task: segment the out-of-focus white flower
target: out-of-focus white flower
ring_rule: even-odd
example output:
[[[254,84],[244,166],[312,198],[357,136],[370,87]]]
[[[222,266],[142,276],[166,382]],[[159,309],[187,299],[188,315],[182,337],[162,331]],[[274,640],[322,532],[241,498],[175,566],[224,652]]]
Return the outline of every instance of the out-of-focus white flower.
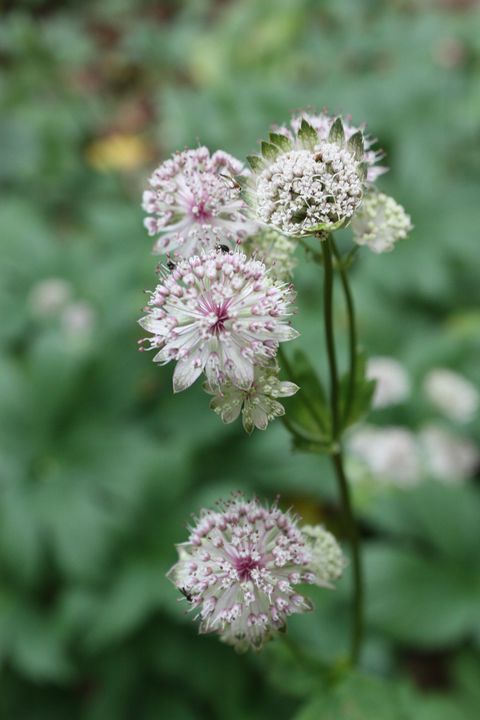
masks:
[[[212,249],[217,245],[226,245],[230,250],[258,228],[246,215],[246,206],[241,197],[239,187],[233,177],[243,171],[242,163],[223,151],[217,151],[212,156],[206,146],[179,152],[159,166],[149,179],[150,189],[144,192],[142,207],[149,214],[144,222],[149,234],[158,238],[154,246],[154,253],[159,254],[167,253],[187,257]]]
[[[389,357],[379,356],[368,359],[366,374],[368,379],[374,379],[376,383],[373,399],[373,408],[383,408],[403,402],[408,396],[410,392],[410,383],[409,378],[405,369],[398,361]]]
[[[244,430],[250,434],[256,428],[265,431],[269,422],[285,414],[285,409],[277,398],[293,396],[300,389],[296,384],[286,381],[280,381],[278,377],[279,368],[275,366],[265,367],[255,367],[253,384],[246,390],[238,388],[229,382],[213,389],[206,384],[205,389],[213,396],[210,406],[220,417],[224,423],[230,423],[237,419],[241,411]]]
[[[461,423],[467,423],[473,419],[478,411],[480,398],[478,390],[473,384],[461,375],[449,369],[443,368],[433,368],[426,376],[424,382],[424,391],[431,403],[442,413],[451,420]]]
[[[153,361],[163,364],[176,360],[176,366],[173,378],[174,391],[179,392],[189,387],[204,370],[211,388],[223,386],[228,382],[244,390],[250,389],[254,380],[254,367],[268,365],[275,357],[279,343],[293,339],[299,335],[289,324],[295,294],[291,285],[275,283],[269,276],[264,264],[238,252],[226,253],[213,251],[178,263],[171,272],[167,272],[151,296],[146,315],[138,322],[153,336],[144,340],[149,348],[158,350]]]
[[[391,251],[398,240],[405,238],[412,227],[411,221],[403,207],[392,198],[383,193],[371,192],[365,198],[361,206],[354,216],[351,223],[354,241],[359,245],[367,245],[374,253],[381,253]]]
[[[69,304],[65,308],[61,317],[61,321],[63,329],[66,335],[71,338],[85,338],[92,332],[95,321],[95,313],[93,308],[88,302],[80,300]]]
[[[472,476],[480,464],[480,452],[478,447],[468,439],[458,437],[440,426],[433,424],[429,424],[421,429],[419,436],[428,475],[449,484],[465,480]]]
[[[36,283],[32,288],[29,295],[28,301],[33,313],[39,316],[44,316],[49,315],[63,308],[70,298],[72,290],[71,286],[69,282],[61,278],[51,277],[53,278],[47,278]]]
[[[301,529],[302,533],[307,540],[311,547],[312,553],[312,559],[310,565],[317,579],[317,582],[323,582],[328,585],[333,582],[339,579],[345,569],[346,563],[345,557],[338,543],[333,534],[320,525],[304,525]]]
[[[177,546],[180,558],[168,574],[201,619],[200,633],[218,632],[223,641],[242,651],[251,647],[258,649],[285,626],[288,615],[310,611],[313,607],[311,601],[297,592],[295,586],[301,583],[326,585],[325,578],[334,552],[331,546],[326,547],[329,559],[322,563],[321,548],[304,535],[297,524],[297,518],[275,506],[266,508],[256,500],[246,501],[236,498],[220,506],[219,511],[203,510],[191,531],[187,542]],[[339,576],[328,575],[329,582]]]
[[[248,255],[263,262],[269,269],[270,274],[273,279],[280,281],[287,281],[291,280],[294,268],[298,262],[294,255],[296,244],[292,239],[274,230],[267,228],[262,228],[259,232],[248,238],[242,247],[243,251]]]
[[[395,426],[383,427],[376,427],[367,425],[353,431],[347,441],[348,449],[352,455],[362,462],[370,473],[377,479],[386,483],[402,486],[409,486],[418,482],[422,475],[419,448],[415,435],[407,429]]]
[[[345,135],[347,141],[358,132],[362,132],[364,149],[363,160],[368,167],[367,172],[367,182],[374,182],[378,176],[386,172],[388,168],[377,164],[384,156],[384,152],[372,148],[378,141],[365,133],[365,126],[353,126],[347,119],[343,118],[343,124]],[[332,126],[335,121],[335,117],[325,112],[318,114],[312,114],[303,112],[294,116],[291,121],[292,129],[297,133],[301,126],[302,120],[306,120],[317,132],[319,141],[323,141],[328,140],[329,134]],[[283,132],[290,133],[286,128],[280,128],[279,132]]]
[[[364,152],[362,133],[358,132],[346,141],[342,120],[338,117],[331,127],[328,139],[320,139],[316,130],[303,119],[297,134],[290,136],[280,133],[270,133],[270,142],[262,144],[262,156],[250,156],[248,160],[253,170],[246,183],[245,197],[259,221],[289,236],[303,236],[326,230],[333,230],[347,223],[359,205],[362,199],[366,169],[362,161]]]

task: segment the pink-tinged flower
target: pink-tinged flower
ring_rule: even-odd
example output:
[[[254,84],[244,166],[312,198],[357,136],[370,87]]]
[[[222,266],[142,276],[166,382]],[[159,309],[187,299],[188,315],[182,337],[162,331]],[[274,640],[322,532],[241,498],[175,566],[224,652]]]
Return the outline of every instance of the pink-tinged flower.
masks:
[[[217,245],[226,245],[230,248],[243,241],[248,234],[255,231],[256,225],[246,217],[246,207],[234,177],[242,172],[243,165],[232,156],[220,150],[211,155],[205,146],[175,154],[156,169],[149,180],[150,189],[144,192],[142,206],[148,215],[144,223],[150,235],[158,236],[154,246],[154,254],[172,253],[186,258],[205,250],[213,249]]]
[[[367,166],[367,181],[371,183],[375,181],[378,177],[388,171],[388,168],[377,164],[384,156],[383,151],[372,149],[378,140],[365,133],[365,125],[359,126],[355,126],[343,117],[343,124],[345,135],[347,141],[356,133],[361,132],[363,137],[364,150],[363,159]],[[331,116],[325,112],[318,114],[312,114],[303,112],[292,117],[291,122],[291,126],[296,134],[301,126],[302,120],[306,120],[318,133],[319,141],[323,141],[327,140],[332,126],[336,118]],[[279,130],[285,132],[285,127]]]
[[[271,279],[264,264],[239,253],[211,252],[180,261],[171,272],[166,274],[151,296],[146,310],[148,314],[139,321],[141,326],[151,333],[152,337],[145,340],[152,349],[159,349],[153,360],[164,365],[174,359],[177,363],[173,378],[173,391],[178,392],[187,388],[205,371],[208,383],[213,388],[229,382],[242,389],[250,388],[254,379],[254,367],[269,364],[275,356],[280,342],[291,340],[299,335],[291,326],[289,320],[295,295],[292,285],[276,283]]]
[[[318,538],[303,534],[298,525],[298,518],[273,506],[265,507],[256,500],[246,501],[239,497],[223,504],[219,511],[203,510],[186,543],[178,545],[179,559],[167,575],[184,595],[201,619],[200,633],[218,632],[222,640],[239,650],[245,650],[251,647],[258,649],[269,639],[285,627],[288,616],[309,611],[313,608],[312,602],[297,591],[296,586],[301,583],[331,587],[331,581],[338,578],[338,562],[332,562],[332,543],[328,544],[323,564]]]

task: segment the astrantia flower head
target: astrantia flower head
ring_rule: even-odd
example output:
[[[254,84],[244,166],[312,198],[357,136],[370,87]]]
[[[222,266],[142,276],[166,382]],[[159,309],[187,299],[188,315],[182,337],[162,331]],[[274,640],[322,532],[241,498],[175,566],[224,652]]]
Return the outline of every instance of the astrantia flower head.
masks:
[[[274,280],[286,281],[290,280],[297,261],[294,255],[296,244],[292,239],[274,230],[267,228],[263,228],[252,236],[248,238],[242,248],[246,254],[264,262],[269,268],[271,276]]]
[[[240,389],[229,382],[222,386],[211,389],[207,383],[205,388],[213,397],[210,406],[220,417],[224,423],[230,423],[237,419],[241,411],[244,430],[249,434],[256,428],[265,431],[269,422],[285,414],[285,409],[277,398],[293,396],[300,389],[296,384],[286,381],[280,381],[278,377],[279,368],[273,365],[266,367],[255,367],[253,383],[249,389]]]
[[[275,506],[266,508],[256,500],[246,501],[239,497],[227,502],[217,511],[203,510],[195,526],[191,528],[189,541],[178,546],[179,560],[169,573],[169,577],[185,596],[201,620],[200,633],[218,632],[223,640],[241,651],[251,647],[258,649],[284,627],[288,616],[313,609],[312,603],[295,589],[299,583],[326,585],[325,578],[316,572],[318,557],[313,554],[311,541],[301,531],[297,524],[297,518]]]
[[[381,253],[391,251],[398,240],[405,238],[412,227],[411,221],[403,207],[392,198],[382,193],[372,192],[366,196],[362,205],[352,220],[353,239],[359,245],[367,245],[374,253]]]
[[[248,159],[253,171],[246,184],[245,197],[260,222],[290,236],[304,236],[325,230],[330,231],[345,225],[350,219],[362,200],[366,169],[362,133],[357,131],[347,142],[341,118],[337,119],[332,125],[327,139],[320,139],[316,130],[304,120],[296,134],[290,138],[284,133],[270,133],[270,142],[262,142],[262,156],[250,156]]]
[[[153,292],[146,310],[148,314],[139,321],[141,326],[151,333],[152,337],[144,339],[150,349],[159,349],[153,360],[164,365],[174,359],[177,363],[173,378],[174,391],[178,392],[187,388],[205,371],[209,385],[214,388],[230,382],[237,387],[248,390],[254,381],[254,367],[268,365],[275,356],[280,342],[293,339],[299,335],[289,324],[295,294],[291,285],[276,283],[271,279],[264,264],[239,253],[211,252],[180,261],[171,272],[165,272],[162,281]]]
[[[367,166],[367,174],[366,178],[369,183],[373,182],[381,175],[387,172],[388,168],[377,164],[384,156],[384,152],[374,149],[377,140],[365,133],[364,126],[357,126],[353,125],[346,119],[342,117],[345,136],[347,141],[354,135],[360,132],[363,138],[363,144],[364,148],[363,159]],[[303,119],[317,131],[319,140],[323,141],[328,140],[329,134],[336,118],[325,112],[318,114],[314,114],[303,112],[292,117],[291,124],[294,134],[299,132]],[[291,133],[287,128],[281,128],[278,132]]]
[[[242,164],[232,156],[220,150],[211,155],[205,146],[175,154],[156,169],[149,180],[150,189],[144,192],[142,207],[149,214],[144,222],[149,234],[158,237],[153,249],[156,254],[171,253],[185,257],[222,245],[232,248],[256,229],[255,224],[247,218],[245,202],[241,199],[239,188],[233,177],[242,172]]]

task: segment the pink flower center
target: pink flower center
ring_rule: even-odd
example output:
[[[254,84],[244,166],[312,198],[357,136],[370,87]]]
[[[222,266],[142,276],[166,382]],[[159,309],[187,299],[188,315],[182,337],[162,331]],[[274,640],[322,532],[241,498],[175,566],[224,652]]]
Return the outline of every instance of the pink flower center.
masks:
[[[249,580],[251,577],[251,572],[260,566],[260,563],[252,558],[251,556],[245,556],[247,557],[236,558],[234,562],[235,568],[238,573],[239,577],[241,581]]]
[[[221,306],[216,309],[217,319],[210,329],[214,333],[218,333],[224,329],[224,325],[225,321],[229,318],[227,310],[225,306]]]
[[[190,207],[190,211],[195,221],[200,222],[204,222],[212,218],[212,214],[208,208],[206,200],[200,200]]]
[[[228,309],[230,304],[230,300],[225,300],[220,303],[216,302],[209,296],[204,296],[201,300],[199,304],[202,312],[209,315],[214,314],[215,318],[214,322],[210,325],[209,330],[212,334],[217,334],[224,330],[224,324],[229,318]]]

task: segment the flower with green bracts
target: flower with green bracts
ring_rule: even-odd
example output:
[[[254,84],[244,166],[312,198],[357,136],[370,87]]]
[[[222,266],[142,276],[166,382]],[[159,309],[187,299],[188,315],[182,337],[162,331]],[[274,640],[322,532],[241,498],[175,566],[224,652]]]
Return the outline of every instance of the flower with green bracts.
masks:
[[[279,370],[277,364],[266,367],[256,367],[253,382],[249,389],[242,389],[229,382],[213,389],[207,382],[204,387],[207,392],[213,395],[210,406],[226,424],[233,422],[242,414],[243,427],[247,433],[251,434],[255,428],[265,431],[269,422],[285,414],[285,409],[277,398],[289,397],[295,394],[300,388],[292,382],[278,380]]]
[[[288,236],[299,237],[337,229],[347,224],[362,201],[366,180],[367,167],[364,158],[364,145],[361,131],[356,132],[347,140],[341,118],[337,118],[332,125],[327,139],[320,139],[318,133],[304,118],[297,132],[290,137],[281,133],[270,133],[269,142],[262,142],[261,154],[247,158],[252,169],[250,176],[245,180],[244,195],[254,214],[256,220]]]

